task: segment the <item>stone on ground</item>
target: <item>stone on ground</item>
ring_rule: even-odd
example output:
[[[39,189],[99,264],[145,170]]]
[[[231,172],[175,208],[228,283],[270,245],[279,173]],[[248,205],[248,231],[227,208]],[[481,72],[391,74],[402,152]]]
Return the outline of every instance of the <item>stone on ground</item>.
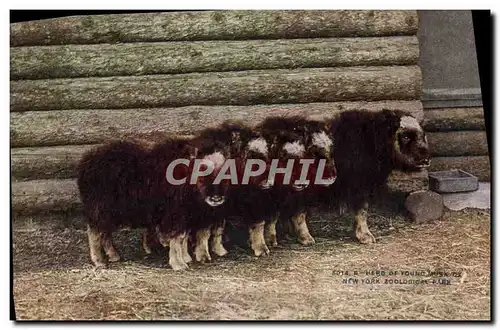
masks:
[[[442,196],[437,193],[430,191],[419,191],[413,193],[409,195],[405,202],[405,206],[409,213],[413,221],[417,223],[421,223],[439,219],[443,213],[443,200]]]

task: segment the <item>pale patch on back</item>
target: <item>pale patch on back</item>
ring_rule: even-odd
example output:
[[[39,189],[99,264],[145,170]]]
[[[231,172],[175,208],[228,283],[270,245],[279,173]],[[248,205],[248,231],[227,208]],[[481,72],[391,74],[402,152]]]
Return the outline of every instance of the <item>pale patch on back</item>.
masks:
[[[268,149],[266,140],[263,138],[257,138],[252,140],[248,143],[248,147],[250,151],[252,151],[260,153],[266,156],[268,155]]]
[[[420,131],[422,131],[422,128],[418,121],[414,117],[408,116],[402,116],[400,120],[400,128],[407,129],[412,129]]]
[[[324,131],[319,132],[321,133],[314,133],[312,143],[315,147],[316,146],[325,150],[329,150],[333,144],[333,142]]]
[[[216,169],[221,168],[225,161],[225,159],[224,155],[220,152],[217,151],[212,154],[205,156],[204,159],[211,161]]]
[[[303,156],[305,152],[305,148],[304,145],[297,141],[296,141],[292,143],[289,142],[284,145],[283,148],[288,154],[295,156],[299,156],[299,157]]]

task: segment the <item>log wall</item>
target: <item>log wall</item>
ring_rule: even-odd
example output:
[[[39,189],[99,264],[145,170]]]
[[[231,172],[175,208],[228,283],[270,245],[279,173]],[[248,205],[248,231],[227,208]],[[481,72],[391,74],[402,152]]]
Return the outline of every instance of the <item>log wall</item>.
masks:
[[[96,145],[115,138],[150,138],[173,135],[190,136],[202,128],[217,125],[227,119],[241,119],[253,126],[269,115],[290,115],[301,114],[314,118],[324,118],[349,109],[379,111],[384,108],[406,110],[423,120],[423,111],[420,99],[422,76],[418,66],[419,48],[416,36],[418,21],[416,11],[205,11],[84,16],[77,16],[11,24],[10,93],[12,201],[15,214],[31,215],[55,211],[71,212],[80,208],[75,182],[75,167],[82,153]],[[390,180],[393,188],[411,191],[427,186],[426,172],[412,178],[397,172]],[[468,131],[476,127],[465,119]],[[433,125],[448,125],[437,119]]]
[[[439,171],[451,169],[462,169],[476,176],[482,181],[490,181],[491,177],[491,173],[487,134],[485,129],[484,114],[483,108],[479,107],[470,107],[466,108],[448,108],[426,109],[424,112],[424,119],[423,124],[428,136],[429,143],[432,153],[431,166],[428,171]]]

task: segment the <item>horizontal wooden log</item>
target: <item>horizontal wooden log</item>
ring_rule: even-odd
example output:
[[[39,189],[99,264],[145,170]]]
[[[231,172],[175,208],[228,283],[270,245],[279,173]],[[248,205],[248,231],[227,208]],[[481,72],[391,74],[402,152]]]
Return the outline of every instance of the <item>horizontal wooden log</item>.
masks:
[[[44,213],[52,211],[68,210],[77,208],[80,204],[78,189],[75,180],[71,179],[67,180],[40,180],[21,182],[12,181],[12,209],[15,214],[29,214]]]
[[[340,11],[328,10],[318,11],[290,10],[284,11],[270,10],[237,11],[224,11],[181,12],[97,15],[76,16],[16,23],[10,24],[10,41],[12,46],[111,43],[166,41],[271,39],[296,38],[375,36],[415,35],[418,28],[418,19],[416,11],[388,11],[384,10],[368,11]]]
[[[192,135],[202,127],[213,127],[229,118],[243,120],[249,125],[254,126],[267,116],[278,115],[288,116],[295,115],[304,115],[316,119],[329,118],[342,111],[357,109],[368,111],[379,111],[384,108],[389,109],[403,109],[420,119],[424,114],[419,101],[388,101],[384,102],[356,102],[291,105],[281,108],[270,106],[259,106],[241,107],[235,106],[213,109],[209,107],[192,107],[168,109],[108,110],[79,111],[81,110],[59,112],[57,117],[53,112],[37,112],[13,113],[11,124],[11,142],[15,145],[37,145],[78,144],[64,146],[42,147],[25,147],[11,149],[11,174],[17,180],[36,179],[69,178],[76,176],[76,165],[82,154],[96,145],[81,145],[81,143],[101,143],[114,138],[143,138],[156,140],[171,135]],[[157,127],[158,123],[163,126],[168,117],[170,121],[168,126]],[[133,120],[141,117],[141,126]],[[197,121],[188,119],[195,114]],[[189,117],[184,119],[183,114]],[[182,123],[177,126],[173,123]]]
[[[16,215],[27,215],[45,213],[57,211],[66,211],[81,210],[81,204],[75,179],[64,179],[62,180],[35,180],[22,182],[16,181],[12,181],[12,209]],[[389,181],[389,186],[394,189],[409,192],[421,189],[427,186],[427,176],[425,171],[418,173],[409,175],[399,172],[395,172]]]
[[[359,66],[416,65],[419,57],[419,46],[417,37],[306,39],[274,40],[220,41],[152,43],[85,45],[75,45],[36,47],[11,47],[10,56],[11,80],[84,77],[123,76],[200,72],[315,67]]]
[[[439,132],[427,133],[430,151],[432,156],[458,156],[481,155],[488,155],[488,145],[485,131],[454,131],[452,132]]]
[[[490,161],[489,156],[467,156],[465,157],[435,157],[431,159],[431,165],[429,169],[429,172],[457,169],[461,169],[474,175],[478,177],[480,181],[491,181],[491,174]]]
[[[12,227],[14,231],[29,231],[40,230],[49,231],[66,230],[69,228],[80,230],[86,230],[88,221],[81,209],[78,209],[73,211],[64,210],[60,211],[52,211],[35,214],[25,214],[13,213],[12,220]]]
[[[475,108],[447,108],[441,109],[425,110],[423,124],[425,131],[444,131],[467,130],[485,130],[484,111],[482,107],[477,107]]]
[[[401,67],[394,66],[390,67],[311,68],[313,69],[248,71],[216,73],[197,73],[169,75],[67,79],[29,80],[12,81],[10,85],[11,111],[113,108],[124,108],[199,105],[237,105],[349,101],[364,100],[368,101],[387,100],[411,100],[418,99],[420,94],[421,72],[418,66]]]
[[[78,163],[84,152],[89,150],[96,145],[85,145],[81,146],[65,146],[53,147],[31,148],[16,148],[11,150],[11,176],[17,180],[28,179],[32,180],[39,179],[66,178],[76,177],[76,168]]]
[[[190,135],[206,127],[215,127],[227,119],[242,120],[249,125],[256,125],[268,116],[282,115],[280,116],[303,115],[316,119],[328,118],[342,111],[356,109],[370,111],[379,111],[384,108],[391,109],[398,109],[408,111],[420,120],[424,117],[420,101],[381,101],[379,102],[348,102],[239,106],[192,106],[173,108],[134,109],[118,110],[78,110],[19,112],[11,113],[10,130],[11,146],[16,147],[49,146],[75,144],[91,144],[104,142],[114,138],[132,138],[138,136],[148,138],[152,135],[158,134],[175,135]]]

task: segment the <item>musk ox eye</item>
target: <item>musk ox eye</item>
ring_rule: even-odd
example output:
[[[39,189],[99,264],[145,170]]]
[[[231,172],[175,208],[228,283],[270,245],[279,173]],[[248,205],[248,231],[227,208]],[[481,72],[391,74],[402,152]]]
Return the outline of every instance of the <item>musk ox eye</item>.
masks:
[[[405,135],[406,136],[402,136],[401,138],[401,142],[404,144],[406,144],[410,142],[410,137],[409,137]]]

